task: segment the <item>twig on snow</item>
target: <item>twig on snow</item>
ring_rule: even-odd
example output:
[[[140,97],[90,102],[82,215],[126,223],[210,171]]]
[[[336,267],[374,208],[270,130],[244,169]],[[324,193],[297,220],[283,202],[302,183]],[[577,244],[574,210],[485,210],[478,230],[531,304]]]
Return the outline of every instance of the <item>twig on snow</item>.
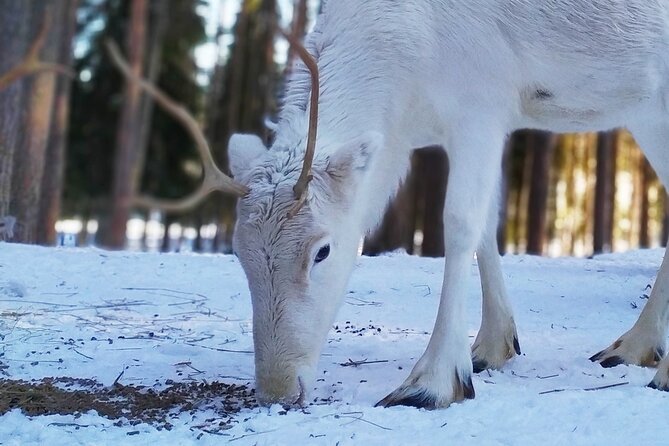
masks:
[[[124,375],[125,369],[123,369],[114,381],[112,385],[114,387],[115,387],[120,384],[119,383],[120,378]]]
[[[236,353],[251,354],[255,353],[253,351],[243,350],[239,350],[227,349],[212,347],[204,346],[187,342],[187,343],[184,344],[187,345],[217,351],[231,353]]]
[[[364,414],[363,412],[347,412],[340,414],[335,414],[332,416],[336,419],[348,418],[353,420],[347,423],[344,423],[340,426],[345,426],[352,423],[356,421],[361,421],[369,424],[384,430],[391,431],[392,429],[370,421],[363,418]]]
[[[239,437],[235,437],[235,438],[229,440],[229,442],[237,441],[238,440],[248,437],[264,434],[273,432],[277,430],[278,429],[273,429],[271,430],[264,431],[249,433],[250,434],[245,434]]]
[[[594,391],[606,389],[623,386],[629,384],[629,382],[625,381],[627,382],[622,382],[613,384],[595,387],[588,388],[582,389],[585,391]]]
[[[565,388],[555,389],[539,392],[540,395],[563,392],[569,390],[595,391],[618,387],[630,384],[628,381],[606,385],[594,387],[579,389],[569,389]]]
[[[347,362],[338,364],[343,367],[351,367],[349,366],[356,367],[363,365],[369,364],[386,363],[390,361],[388,360],[375,360],[369,361],[365,359],[359,361],[355,361],[349,358]]]
[[[83,357],[89,359],[89,360],[93,360],[95,359],[82,353],[77,350],[78,349],[72,348],[71,350]]]
[[[551,374],[553,375],[540,376],[542,375],[537,375],[537,378],[542,380],[547,379],[554,378],[559,376],[559,374]]]

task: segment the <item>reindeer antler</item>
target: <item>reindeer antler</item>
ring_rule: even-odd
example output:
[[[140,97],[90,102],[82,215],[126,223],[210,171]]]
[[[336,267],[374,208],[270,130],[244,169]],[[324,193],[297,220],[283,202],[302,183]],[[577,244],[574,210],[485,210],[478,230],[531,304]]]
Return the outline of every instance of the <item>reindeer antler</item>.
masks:
[[[59,64],[40,61],[39,55],[46,41],[51,21],[49,13],[45,13],[41,27],[39,32],[31,44],[27,53],[21,62],[5,73],[0,76],[0,91],[6,88],[14,82],[25,76],[35,73],[45,71],[51,71],[65,75],[69,77],[74,77],[73,71],[67,67]]]
[[[249,193],[249,188],[237,182],[222,172],[216,165],[207,141],[198,123],[184,107],[171,99],[164,93],[149,82],[135,75],[130,69],[120,52],[117,45],[113,42],[108,40],[105,44],[114,64],[122,73],[128,81],[136,83],[147,93],[168,113],[181,122],[196,142],[197,149],[203,163],[204,179],[199,188],[192,194],[182,199],[174,200],[165,200],[146,197],[137,197],[134,203],[142,207],[159,209],[177,212],[191,209],[210,193],[216,190],[234,195],[238,197],[243,197]]]
[[[314,156],[317,133],[318,115],[318,107],[320,88],[319,71],[317,63],[313,57],[308,51],[300,42],[297,37],[285,31],[279,31],[297,53],[305,64],[310,73],[312,82],[312,87],[310,99],[310,108],[307,144],[302,170],[297,182],[293,189],[297,202],[289,212],[288,216],[293,217],[297,214],[303,205],[307,197],[308,185],[313,177],[311,171]]]

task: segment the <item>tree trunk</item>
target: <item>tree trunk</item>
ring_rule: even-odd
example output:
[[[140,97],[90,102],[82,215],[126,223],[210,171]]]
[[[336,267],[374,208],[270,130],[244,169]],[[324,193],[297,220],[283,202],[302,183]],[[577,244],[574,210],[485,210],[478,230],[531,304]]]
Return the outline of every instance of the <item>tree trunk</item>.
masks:
[[[449,168],[447,155],[441,147],[434,147],[418,150],[421,168],[417,172],[423,184],[424,195],[416,198],[423,202],[422,222],[423,238],[421,250],[421,255],[427,257],[444,257],[444,232],[443,217],[444,205],[447,189],[448,170]]]
[[[639,221],[639,248],[649,248],[650,246],[649,219],[650,203],[648,194],[652,178],[654,173],[649,163],[643,154],[640,154],[640,166],[639,166],[641,178],[641,199]]]
[[[63,180],[66,138],[68,129],[70,94],[72,83],[71,79],[60,75],[56,81],[54,104],[51,120],[51,126],[46,154],[44,175],[42,179],[39,221],[37,236],[37,242],[41,244],[52,244],[56,237],[55,224],[60,212]],[[58,63],[64,66],[72,66],[72,43],[76,26],[76,15],[78,0],[60,0],[58,16],[54,16],[54,24],[58,25],[58,30],[54,29],[60,37],[57,59]]]
[[[15,240],[22,243],[36,243],[39,224],[39,213],[42,181],[45,165],[47,147],[51,125],[52,110],[57,74],[45,72],[23,80],[26,86],[25,101],[22,108],[25,112],[21,128],[22,137],[14,158],[12,185],[12,198],[14,213],[18,223]],[[35,36],[42,27],[48,11],[51,23],[45,45],[41,52],[41,59],[47,62],[55,62],[59,45],[58,26],[54,26],[54,18],[59,16],[53,13],[58,10],[58,1],[29,2],[31,10],[30,27],[31,35]]]
[[[508,204],[510,193],[509,181],[510,167],[511,137],[508,137],[505,143],[505,148],[501,168],[500,189],[498,207],[498,214],[497,235],[498,251],[500,255],[504,255],[506,251],[507,234]]]
[[[14,160],[16,150],[19,143],[20,130],[22,126],[21,116],[23,94],[27,78],[14,83],[0,92],[0,218],[9,215],[13,211],[10,207]],[[0,52],[0,73],[6,73],[21,61],[28,49],[34,30],[30,29],[29,23],[31,15],[31,8],[29,2],[10,0],[0,0]]]
[[[372,256],[402,248],[409,253],[413,253],[414,244],[415,220],[417,190],[414,176],[411,172],[400,187],[395,197],[388,205],[381,223],[377,229],[364,240],[363,254]]]
[[[141,159],[139,145],[142,124],[141,93],[140,86],[136,83],[125,82],[124,101],[119,120],[114,167],[114,174],[112,196],[112,212],[104,243],[110,248],[121,249],[125,246],[126,226],[130,213],[133,198],[137,192],[140,173],[140,164]],[[148,0],[132,0],[131,5],[130,22],[128,30],[126,45],[128,62],[132,71],[136,76],[143,77],[144,54],[146,45],[146,33],[148,14]]]
[[[215,84],[210,94],[212,100],[208,103],[206,132],[208,139],[218,165],[224,172],[228,171],[227,145],[231,135],[236,132],[241,132],[265,135],[265,141],[269,142],[269,136],[265,128],[264,119],[276,110],[275,89],[277,78],[274,61],[274,25],[278,20],[275,0],[264,0],[258,1],[244,0],[234,28],[234,42],[231,52],[231,56],[224,67],[218,66],[214,74]],[[217,197],[217,203],[209,213],[215,213],[218,224],[218,230],[215,238],[216,250],[229,251],[235,219],[235,198],[226,195]],[[215,220],[205,215],[202,221]]]
[[[295,0],[294,7],[293,18],[291,28],[291,34],[298,39],[302,39],[306,33],[307,13],[307,0]],[[285,76],[289,74],[292,66],[292,63],[296,55],[295,50],[290,46],[287,59]]]
[[[597,142],[597,157],[594,214],[593,249],[595,254],[612,251],[613,239],[615,193],[616,160],[617,148],[617,134],[614,130],[610,132],[599,132]]]
[[[665,186],[664,201],[663,206],[664,214],[662,228],[662,233],[661,242],[665,247],[669,242],[669,186]]]
[[[546,217],[551,161],[556,143],[556,136],[550,133],[541,131],[531,131],[527,138],[527,148],[532,151],[532,162],[528,208],[527,233],[527,253],[541,255],[543,251],[546,228]]]

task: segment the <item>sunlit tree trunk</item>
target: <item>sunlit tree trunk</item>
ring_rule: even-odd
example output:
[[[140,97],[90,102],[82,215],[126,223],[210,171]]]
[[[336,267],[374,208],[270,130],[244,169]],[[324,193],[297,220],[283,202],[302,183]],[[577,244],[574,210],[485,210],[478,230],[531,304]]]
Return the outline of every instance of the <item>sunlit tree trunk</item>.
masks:
[[[37,242],[43,244],[52,244],[56,237],[55,224],[60,212],[63,180],[66,138],[69,124],[69,108],[72,79],[60,75],[56,81],[54,101],[51,120],[51,126],[46,154],[45,168],[41,188],[41,197]],[[73,54],[72,47],[76,24],[76,12],[79,0],[60,0],[57,4],[59,9],[53,12],[54,16],[54,31],[60,38],[57,59],[58,63],[64,66],[71,66]]]
[[[107,247],[119,249],[125,245],[126,226],[130,213],[133,198],[138,189],[141,155],[138,145],[142,125],[141,100],[141,92],[138,84],[126,82],[124,91],[123,102],[117,133],[112,196],[112,210],[109,225],[105,234],[104,243]],[[131,5],[130,22],[126,39],[126,46],[127,56],[132,72],[137,76],[143,77],[143,69],[148,13],[148,0],[132,0]]]

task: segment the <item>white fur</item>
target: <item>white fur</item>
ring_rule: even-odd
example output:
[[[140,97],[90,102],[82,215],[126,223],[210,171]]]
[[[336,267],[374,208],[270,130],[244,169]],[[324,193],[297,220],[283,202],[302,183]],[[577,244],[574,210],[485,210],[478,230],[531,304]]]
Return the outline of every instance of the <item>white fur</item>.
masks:
[[[669,4],[663,0],[487,0],[453,1],[329,0],[305,46],[318,61],[321,81],[317,149],[307,205],[292,220],[285,216],[294,203],[292,188],[299,174],[305,149],[310,81],[305,66],[299,63],[289,83],[273,146],[261,154],[256,141],[235,139],[230,155],[235,177],[249,186],[252,192],[240,202],[235,243],[253,298],[257,388],[261,401],[293,401],[303,392],[298,381],[308,382],[352,271],[358,239],[375,226],[409,166],[409,155],[413,148],[440,144],[448,152],[450,167],[444,215],[446,257],[441,303],[428,348],[406,381],[383,404],[413,404],[439,408],[461,399],[472,369],[463,309],[472,254],[478,246],[484,294],[483,326],[473,350],[493,367],[500,367],[509,356],[509,340],[516,334],[490,229],[496,221],[495,200],[504,140],[512,130],[528,127],[557,131],[603,130],[624,125],[633,132],[665,185],[669,185],[669,114],[666,107],[669,88]],[[669,266],[665,260],[648,305],[653,316],[640,318],[640,336],[664,340],[669,306]],[[314,264],[314,255],[323,244],[331,244],[330,258]]]

